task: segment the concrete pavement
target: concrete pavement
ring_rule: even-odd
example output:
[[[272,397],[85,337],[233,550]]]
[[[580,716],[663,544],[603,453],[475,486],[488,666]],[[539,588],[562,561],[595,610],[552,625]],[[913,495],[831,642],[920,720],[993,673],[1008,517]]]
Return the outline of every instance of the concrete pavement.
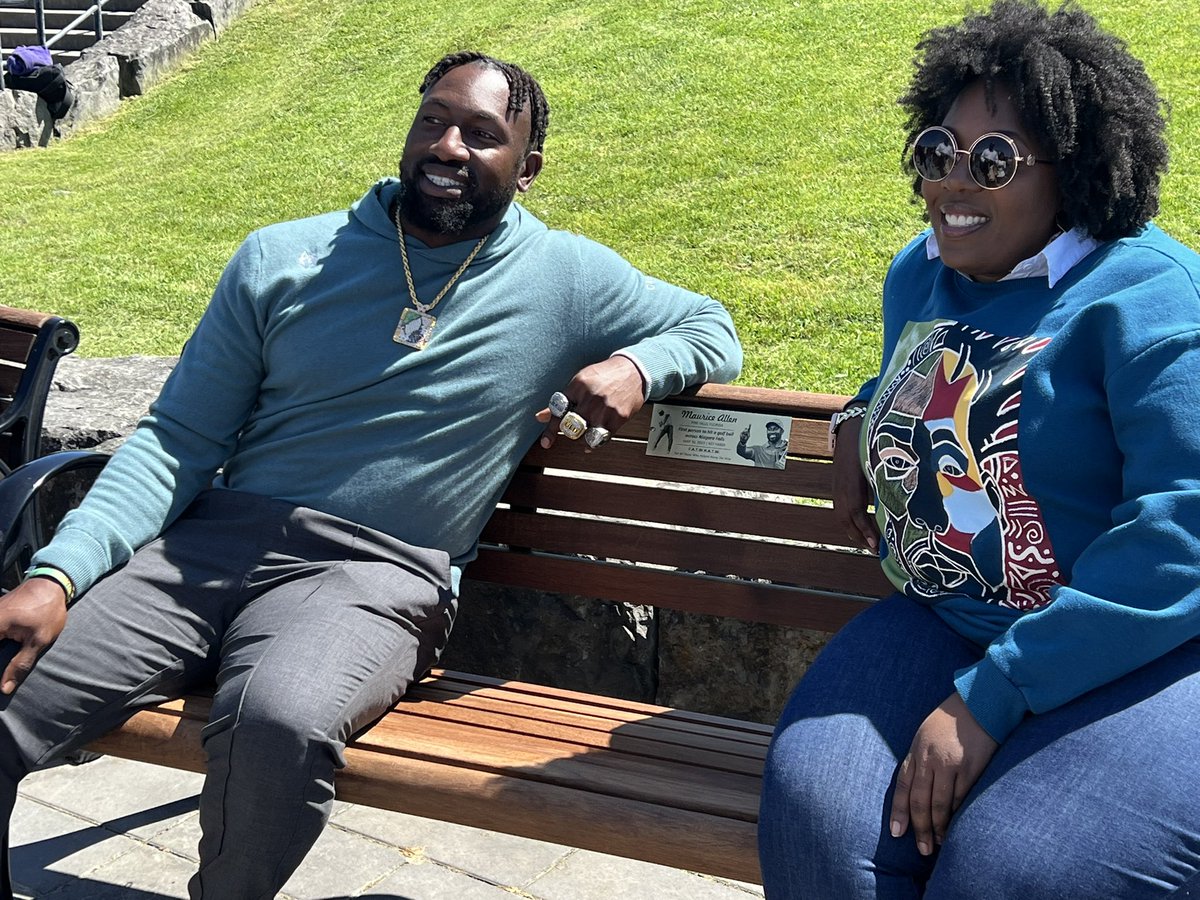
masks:
[[[278,897],[288,900],[330,900],[357,896],[374,900],[511,900],[516,897],[544,900],[749,900],[762,896],[762,888],[586,851],[338,802],[329,827]],[[79,767],[63,766],[36,773],[24,781],[12,826],[12,869],[18,897],[64,900],[160,900],[187,897],[186,884],[196,867],[197,801],[201,778],[194,774],[106,757]]]

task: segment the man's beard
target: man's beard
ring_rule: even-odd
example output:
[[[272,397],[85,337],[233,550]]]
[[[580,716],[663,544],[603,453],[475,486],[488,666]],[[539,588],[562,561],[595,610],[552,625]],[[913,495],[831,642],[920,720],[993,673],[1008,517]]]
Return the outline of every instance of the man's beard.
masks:
[[[498,186],[488,193],[478,194],[478,183],[474,172],[467,170],[468,180],[460,199],[431,198],[419,191],[416,182],[424,162],[413,167],[414,175],[406,177],[401,171],[398,201],[402,217],[414,226],[435,233],[452,236],[460,234],[471,227],[502,213],[512,201],[517,189],[518,173],[514,172],[509,184]]]

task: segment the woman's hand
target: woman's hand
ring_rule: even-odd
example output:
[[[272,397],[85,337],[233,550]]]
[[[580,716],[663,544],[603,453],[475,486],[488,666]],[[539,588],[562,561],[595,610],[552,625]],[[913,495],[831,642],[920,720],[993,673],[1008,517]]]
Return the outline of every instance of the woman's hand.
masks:
[[[901,837],[911,823],[919,852],[927,857],[943,840],[950,820],[990,761],[998,745],[977,722],[958,693],[954,693],[929,715],[918,730],[907,755],[900,766],[891,812],[891,835]]]
[[[863,417],[855,417],[844,422],[838,430],[833,457],[833,499],[835,518],[853,543],[877,551],[879,546],[879,531],[875,521],[868,511],[871,496],[867,480],[862,472],[859,459],[859,440]]]

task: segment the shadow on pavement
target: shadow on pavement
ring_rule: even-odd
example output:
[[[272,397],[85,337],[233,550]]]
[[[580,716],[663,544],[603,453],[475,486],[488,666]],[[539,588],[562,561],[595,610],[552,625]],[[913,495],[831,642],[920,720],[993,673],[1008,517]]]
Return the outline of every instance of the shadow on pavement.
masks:
[[[11,849],[10,856],[12,876],[15,882],[39,892],[54,890],[56,898],[86,898],[90,900],[102,900],[109,897],[133,900],[149,900],[163,896],[126,887],[79,879],[69,891],[61,891],[66,879],[53,888],[47,883],[55,878],[54,865],[74,854],[121,834],[197,810],[199,797],[195,795],[53,837],[27,843]]]

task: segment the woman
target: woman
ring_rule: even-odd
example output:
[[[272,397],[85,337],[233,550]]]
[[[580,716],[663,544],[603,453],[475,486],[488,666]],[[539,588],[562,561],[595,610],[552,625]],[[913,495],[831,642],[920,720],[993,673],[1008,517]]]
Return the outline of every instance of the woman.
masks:
[[[882,371],[835,420],[835,509],[854,539],[876,550],[898,592],[855,619],[834,638],[796,690],[778,725],[766,769],[759,841],[768,898],[1140,898],[1182,896],[1200,866],[1200,468],[1200,257],[1150,224],[1167,158],[1160,98],[1138,60],[1074,4],[1051,12],[1028,0],[1000,0],[986,12],[928,33],[919,45],[915,76],[905,97],[915,186],[932,226],[896,256],[885,281]]]

